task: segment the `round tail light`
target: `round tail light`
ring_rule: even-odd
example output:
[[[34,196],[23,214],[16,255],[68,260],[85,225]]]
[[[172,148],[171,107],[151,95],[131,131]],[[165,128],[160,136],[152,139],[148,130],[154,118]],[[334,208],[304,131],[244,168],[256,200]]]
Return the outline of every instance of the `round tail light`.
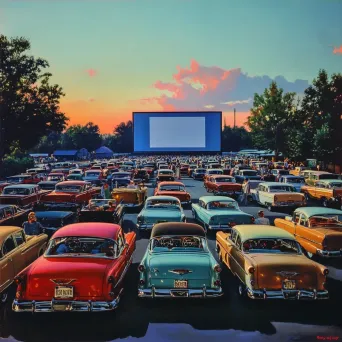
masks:
[[[138,271],[142,273],[143,272],[145,271],[145,267],[143,265],[139,265],[138,267]]]
[[[254,274],[255,272],[255,268],[254,267],[250,267],[249,266],[248,271],[250,274]]]
[[[221,286],[221,281],[220,280],[216,280],[214,283],[215,286]]]
[[[214,270],[216,273],[220,273],[222,270],[220,266],[219,265],[215,265]]]
[[[324,269],[323,271],[323,275],[325,275],[325,276],[329,274],[329,269]]]
[[[145,281],[143,280],[139,280],[139,285],[144,285],[145,283]]]

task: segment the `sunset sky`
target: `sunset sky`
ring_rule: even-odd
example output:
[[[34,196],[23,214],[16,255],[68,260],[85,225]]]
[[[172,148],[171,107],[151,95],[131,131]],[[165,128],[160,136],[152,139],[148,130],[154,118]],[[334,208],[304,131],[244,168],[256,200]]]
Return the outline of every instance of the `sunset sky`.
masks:
[[[336,0],[100,0],[39,0],[0,0],[0,33],[10,36],[25,36],[31,40],[33,55],[47,59],[50,63],[53,81],[61,85],[67,95],[60,106],[70,119],[70,124],[93,122],[99,125],[102,133],[111,133],[116,124],[131,119],[132,111],[212,110],[223,110],[228,124],[232,123],[232,110],[236,107],[238,124],[245,122],[255,92],[262,92],[274,78],[284,90],[302,93],[321,68],[325,68],[329,73],[342,72],[342,1]]]

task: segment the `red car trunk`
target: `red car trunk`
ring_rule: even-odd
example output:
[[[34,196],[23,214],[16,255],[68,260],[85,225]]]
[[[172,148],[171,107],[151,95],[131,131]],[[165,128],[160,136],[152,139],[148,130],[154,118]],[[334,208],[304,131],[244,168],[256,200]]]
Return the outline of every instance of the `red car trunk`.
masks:
[[[157,191],[156,195],[159,196],[172,196],[177,198],[182,202],[188,201],[189,200],[189,196],[188,193],[184,192],[172,191]]]
[[[35,263],[33,267],[29,272],[27,288],[25,296],[25,300],[52,300],[55,296],[55,290],[56,286],[67,285],[72,286],[74,297],[67,299],[77,300],[104,299],[105,296],[104,291],[106,270],[112,261],[109,259],[73,257],[50,257],[48,258],[42,257]]]
[[[41,198],[41,202],[47,202],[66,203],[70,203],[75,201],[76,195],[62,192],[57,192],[53,191],[53,192]]]

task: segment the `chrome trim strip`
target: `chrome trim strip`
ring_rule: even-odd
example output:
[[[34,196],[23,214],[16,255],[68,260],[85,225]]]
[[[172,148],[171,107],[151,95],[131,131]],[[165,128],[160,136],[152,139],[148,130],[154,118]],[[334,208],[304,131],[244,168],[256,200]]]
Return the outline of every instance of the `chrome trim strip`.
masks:
[[[223,294],[222,288],[213,289],[211,288],[209,289],[204,286],[200,289],[178,289],[174,288],[164,289],[156,289],[153,285],[151,289],[144,289],[138,288],[138,297],[143,298],[176,298],[174,297],[181,298],[208,298],[221,297]],[[182,292],[182,293],[186,292],[188,294],[185,296],[180,296],[174,295],[178,292]]]
[[[320,300],[329,299],[329,295],[328,291],[323,290],[321,291],[300,289],[302,290],[275,290],[267,289],[259,290],[261,289],[256,290],[247,288],[247,294],[250,299],[273,299],[296,300]]]

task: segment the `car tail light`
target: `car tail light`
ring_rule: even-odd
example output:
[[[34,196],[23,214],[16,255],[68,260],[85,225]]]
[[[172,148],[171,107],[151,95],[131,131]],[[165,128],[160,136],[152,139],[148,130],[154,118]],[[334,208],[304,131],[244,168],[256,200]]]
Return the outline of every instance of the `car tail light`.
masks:
[[[216,280],[214,283],[215,286],[221,286],[221,281],[220,280]]]
[[[250,267],[249,266],[248,271],[250,274],[254,274],[255,272],[255,268],[254,267]]]
[[[111,275],[108,279],[108,283],[111,284],[115,284],[115,278],[112,276]]]
[[[327,276],[329,274],[329,270],[327,268],[323,270],[323,275]]]
[[[254,280],[250,280],[251,287],[252,286],[256,285],[255,284],[255,281]]]
[[[251,222],[254,223],[255,221],[255,217],[252,216],[251,218]]]
[[[232,227],[236,226],[236,222],[231,222],[229,223],[230,227]]]
[[[214,267],[214,271],[217,273],[220,273],[222,270],[220,266],[219,265],[215,265]]]
[[[142,273],[143,271],[144,273],[145,269],[144,265],[139,265],[138,267],[138,271]]]
[[[278,197],[276,196],[274,196],[274,202],[277,202],[278,201]]]
[[[27,276],[25,273],[24,275],[20,275],[18,276],[14,279],[17,286],[16,298],[18,299],[18,298],[22,297],[22,296],[26,289],[27,281]]]
[[[139,285],[144,285],[145,284],[145,280],[141,279],[140,281],[139,279]]]

